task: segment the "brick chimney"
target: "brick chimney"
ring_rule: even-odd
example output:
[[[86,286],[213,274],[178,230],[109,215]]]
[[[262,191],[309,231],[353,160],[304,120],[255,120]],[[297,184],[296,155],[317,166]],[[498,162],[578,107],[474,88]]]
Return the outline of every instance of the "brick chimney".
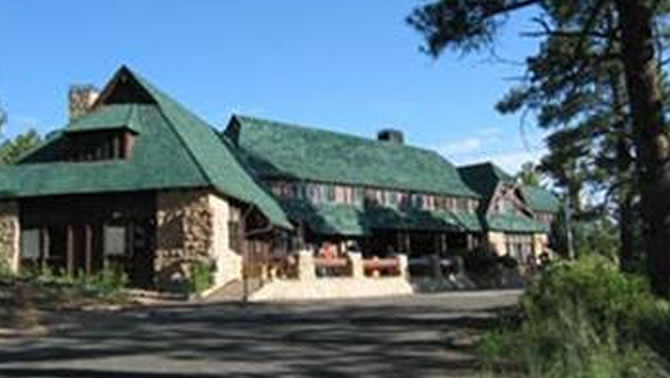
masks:
[[[82,116],[88,112],[100,94],[100,91],[92,85],[88,84],[82,85],[72,85],[69,90],[68,94],[69,110],[69,119],[72,121]]]
[[[377,137],[379,141],[383,141],[400,144],[404,144],[404,136],[402,131],[395,129],[384,129],[379,131]]]

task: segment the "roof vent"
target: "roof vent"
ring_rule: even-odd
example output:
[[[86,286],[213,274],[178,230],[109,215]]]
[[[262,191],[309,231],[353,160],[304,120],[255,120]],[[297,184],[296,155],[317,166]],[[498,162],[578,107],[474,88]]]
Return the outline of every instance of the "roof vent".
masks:
[[[402,131],[395,129],[384,129],[379,131],[377,136],[379,141],[385,141],[400,144],[404,144],[404,136]]]
[[[68,93],[69,107],[69,117],[71,121],[76,119],[82,116],[88,112],[98,97],[100,93],[98,89],[92,85],[88,84],[83,85],[72,85]]]

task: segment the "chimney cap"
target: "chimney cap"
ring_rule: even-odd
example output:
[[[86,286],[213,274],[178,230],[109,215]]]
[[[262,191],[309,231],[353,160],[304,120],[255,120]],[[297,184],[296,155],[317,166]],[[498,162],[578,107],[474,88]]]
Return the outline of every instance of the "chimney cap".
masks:
[[[70,86],[68,93],[68,104],[70,120],[75,120],[88,112],[91,108],[101,93],[98,88],[91,84],[76,84]]]
[[[380,141],[384,141],[394,143],[400,144],[404,144],[404,136],[403,132],[397,129],[391,128],[384,128],[379,131],[376,138]]]

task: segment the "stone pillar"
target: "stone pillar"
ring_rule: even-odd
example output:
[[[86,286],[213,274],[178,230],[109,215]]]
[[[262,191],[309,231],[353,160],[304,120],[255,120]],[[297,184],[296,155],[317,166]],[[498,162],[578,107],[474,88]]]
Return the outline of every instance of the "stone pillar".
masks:
[[[157,208],[156,251],[154,265],[156,276],[156,286],[159,290],[178,291],[185,291],[187,281],[190,277],[190,265],[197,260],[206,263],[212,261],[211,248],[213,244],[213,234],[212,213],[208,198],[208,193],[202,191],[177,190],[157,193]]]
[[[352,273],[352,277],[358,279],[365,278],[362,253],[358,252],[349,252],[348,255],[351,263]]]
[[[8,201],[6,202],[0,202],[0,256],[1,264],[7,264],[12,271],[17,273],[19,269],[20,253],[20,236],[19,213],[18,203],[15,201]]]
[[[406,254],[399,254],[397,257],[399,265],[399,269],[400,277],[404,278],[409,279],[408,258]]]
[[[500,232],[488,232],[486,235],[486,239],[489,246],[500,256],[507,255],[508,252],[506,248],[506,238],[504,233]]]
[[[300,281],[312,281],[317,279],[314,261],[313,256],[313,252],[310,250],[300,250],[299,253],[299,260],[298,273]]]

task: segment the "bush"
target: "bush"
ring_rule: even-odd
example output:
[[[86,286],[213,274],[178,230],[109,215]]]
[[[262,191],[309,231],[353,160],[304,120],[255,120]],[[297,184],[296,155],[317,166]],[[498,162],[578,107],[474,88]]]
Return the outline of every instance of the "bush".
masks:
[[[2,251],[0,251],[0,279],[3,278],[13,278],[14,274],[8,261],[3,257],[2,256]]]
[[[620,273],[615,265],[602,257],[590,256],[573,263],[561,263],[551,266],[540,279],[531,286],[521,300],[519,325],[489,333],[481,340],[480,351],[484,362],[489,367],[494,366],[501,358],[511,362],[531,377],[645,377],[666,376],[660,364],[657,352],[662,350],[663,340],[668,340],[668,333],[662,327],[668,328],[667,306],[659,305],[659,301],[652,295],[647,283],[642,277]]]
[[[107,295],[120,292],[128,286],[129,280],[126,273],[117,271],[112,269],[106,268],[97,274],[84,280],[83,284],[88,287],[91,287],[103,294]]]
[[[199,261],[195,261],[190,264],[190,271],[188,283],[188,288],[191,293],[200,293],[212,287],[214,283],[215,264],[211,262]]]

